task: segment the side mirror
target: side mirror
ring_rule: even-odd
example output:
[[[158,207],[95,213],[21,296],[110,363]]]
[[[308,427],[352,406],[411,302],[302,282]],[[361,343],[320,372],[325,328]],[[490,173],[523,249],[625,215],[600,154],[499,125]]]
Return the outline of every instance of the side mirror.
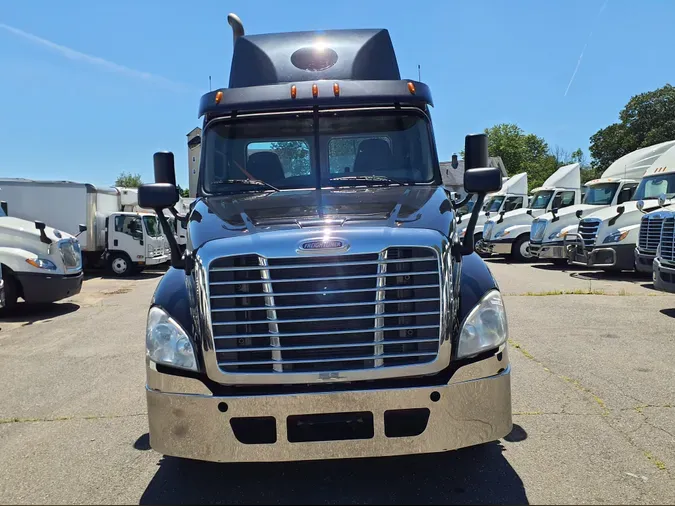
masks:
[[[177,188],[173,185],[168,183],[154,183],[141,185],[138,190],[138,202],[140,207],[157,210],[162,210],[170,207],[176,204],[179,200]]]
[[[470,193],[483,194],[500,190],[502,186],[502,176],[501,172],[498,168],[488,167],[480,167],[466,170],[464,176],[464,186],[466,191]]]
[[[79,232],[82,233],[86,231],[87,230],[87,226],[83,224],[79,224]]]
[[[644,202],[643,200],[639,200],[636,205],[637,209],[642,212],[643,212],[644,206]]]
[[[175,169],[174,156],[172,152],[156,152],[153,156],[154,173],[155,183],[167,183],[176,186]]]
[[[532,209],[528,209],[526,212],[526,214],[530,215],[531,217],[532,215]]]
[[[35,228],[40,231],[40,241],[46,244],[51,244],[52,240],[47,237],[45,231],[46,226],[44,222],[39,221],[35,221]]]
[[[578,210],[577,210],[575,214],[578,219],[581,219],[583,212],[584,211],[580,209]]]
[[[668,199],[667,198],[666,194],[660,194],[658,197],[658,203],[660,207],[664,207],[666,204]]]
[[[8,205],[6,201],[0,201],[0,207],[6,216],[8,216]]]
[[[613,226],[621,215],[624,213],[625,209],[626,208],[622,205],[616,208],[617,214],[607,222],[609,226]]]

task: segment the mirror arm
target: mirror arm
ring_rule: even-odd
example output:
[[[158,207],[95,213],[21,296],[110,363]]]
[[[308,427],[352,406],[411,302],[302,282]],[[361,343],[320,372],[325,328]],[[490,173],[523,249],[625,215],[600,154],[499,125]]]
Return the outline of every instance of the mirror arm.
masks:
[[[458,202],[456,201],[452,201],[455,208],[456,209],[460,208],[465,205],[473,198],[473,194],[469,193],[465,196],[465,198]]]
[[[476,201],[466,228],[465,236],[462,244],[461,255],[471,255],[474,251],[474,232],[480,210],[483,204],[486,194],[476,194]]]
[[[185,262],[179,248],[174,234],[162,209],[158,208],[159,209],[154,209],[157,215],[158,220],[169,243],[171,251],[171,266],[178,269],[185,269]]]

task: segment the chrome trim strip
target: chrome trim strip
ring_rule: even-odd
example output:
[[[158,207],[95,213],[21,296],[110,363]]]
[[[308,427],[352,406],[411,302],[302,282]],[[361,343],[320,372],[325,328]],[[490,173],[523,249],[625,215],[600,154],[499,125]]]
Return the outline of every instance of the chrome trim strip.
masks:
[[[286,269],[290,269],[324,267],[372,265],[373,261],[353,261],[351,262],[327,263],[281,265],[277,266],[270,266],[269,270]],[[411,263],[435,261],[436,259],[432,257],[422,257],[420,258],[384,260],[379,260],[378,263],[382,264]],[[256,267],[217,267],[212,269],[211,272],[226,272],[248,270],[256,270]]]
[[[379,329],[384,328],[385,324],[383,315],[386,308],[383,302],[386,296],[386,292],[382,290],[378,290],[375,295],[376,306],[375,307],[375,317],[374,328]],[[376,288],[383,288],[386,284],[387,264],[385,263],[387,259],[387,250],[380,252],[378,259],[377,275]],[[384,353],[384,345],[380,344],[374,346],[374,355],[379,358],[374,359],[374,367],[381,367],[385,364],[382,356]],[[378,329],[374,334],[374,339],[375,343],[384,341],[384,331]]]
[[[344,290],[329,290],[302,292],[289,292],[275,293],[276,297],[287,296],[311,295],[327,293],[330,294],[353,293],[384,290],[399,290],[399,287],[386,287],[381,289],[377,288],[350,289]],[[424,285],[410,285],[406,287],[409,289],[414,289],[435,288],[439,286],[438,284],[428,284]],[[236,294],[234,295],[217,295],[209,297],[212,299],[241,297],[241,295]],[[263,294],[248,294],[248,298],[265,296]]]
[[[378,328],[384,325],[384,322],[378,325],[378,320],[383,320],[383,318],[417,316],[428,316],[436,314],[436,311],[428,312],[418,312],[398,313],[387,315],[383,313],[384,308],[381,303],[376,303],[376,314],[368,315],[353,315],[338,317],[311,318],[291,319],[278,320],[270,316],[267,320],[255,320],[245,322],[248,324],[264,324],[273,319],[278,323],[293,323],[314,322],[337,321],[345,321],[359,319],[376,319],[375,328]],[[243,322],[237,321],[231,322],[217,322],[213,324],[217,326],[239,325]],[[382,306],[381,312],[377,312],[379,306]],[[277,313],[268,309],[268,315],[271,312]],[[278,330],[270,330],[270,332],[278,332]],[[268,297],[273,300],[274,297]]]
[[[292,283],[314,281],[333,281],[342,280],[365,279],[376,277],[370,274],[365,275],[343,276],[330,277],[308,278],[278,279],[273,282],[277,283]],[[241,284],[241,281],[225,281],[223,282],[212,282],[209,284],[213,286],[234,285]],[[412,273],[412,275],[418,276],[419,275],[436,275],[439,273],[435,271],[421,271]],[[398,273],[390,274],[383,273],[376,276],[389,277],[395,277],[401,275]],[[259,281],[247,281],[247,284],[257,284],[266,283],[266,281],[263,280]]]
[[[344,303],[339,303],[335,304],[296,305],[286,306],[275,305],[275,309],[316,309],[323,308],[340,307],[344,305]],[[404,303],[435,302],[441,300],[438,298],[421,298],[417,299],[387,300],[382,300],[381,304],[395,303],[400,304]],[[241,308],[221,308],[211,309],[212,312],[252,311],[261,310],[266,310],[268,307],[245,307]],[[350,306],[365,306],[374,305],[375,303],[369,301],[365,302],[350,302]],[[327,293],[329,292],[310,292],[313,293]],[[249,293],[249,299],[251,296]]]
[[[307,333],[278,333],[279,337],[317,336],[323,335],[344,334],[373,333],[379,330],[384,331],[407,330],[412,329],[416,330],[434,328],[438,328],[438,325],[418,325],[414,326],[381,327],[380,328],[347,330],[341,329],[334,331],[306,332]],[[215,340],[220,340],[235,339],[247,337],[252,338],[268,337],[270,334],[243,334],[239,335],[215,336]]]
[[[260,266],[264,268],[260,270],[261,278],[267,281],[263,285],[263,291],[266,295],[264,300],[266,306],[271,307],[267,311],[267,318],[270,335],[270,346],[273,348],[271,353],[274,363],[273,370],[276,372],[283,372],[283,366],[279,363],[282,359],[281,352],[279,349],[281,345],[279,337],[279,331],[275,306],[272,285],[270,281],[270,274],[267,259],[258,256]],[[248,324],[261,323],[266,322],[253,322],[249,321]],[[217,325],[221,325],[219,322]]]

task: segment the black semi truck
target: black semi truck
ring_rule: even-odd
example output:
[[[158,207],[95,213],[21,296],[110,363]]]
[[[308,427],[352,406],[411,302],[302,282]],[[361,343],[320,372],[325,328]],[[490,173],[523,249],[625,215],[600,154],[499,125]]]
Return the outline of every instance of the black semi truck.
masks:
[[[455,201],[442,184],[430,113],[432,100],[429,88],[421,82],[402,79],[388,30],[370,29],[247,35],[236,15],[227,16],[235,38],[229,86],[203,95],[199,109],[203,131],[197,199],[181,219],[187,226],[187,247],[180,251],[163,212],[178,202],[173,154],[164,152],[154,154],[155,183],[139,188],[140,206],[155,209],[172,247],[172,265],[158,285],[149,310],[146,335],[147,397],[151,447],[166,455],[209,461],[273,461],[382,456],[444,451],[493,441],[507,435],[512,427],[507,317],[496,281],[474,249],[472,232],[459,241],[454,211],[476,195],[469,226],[473,230],[485,194],[501,189],[500,169],[487,168],[487,138],[482,133],[465,137],[466,199]]]

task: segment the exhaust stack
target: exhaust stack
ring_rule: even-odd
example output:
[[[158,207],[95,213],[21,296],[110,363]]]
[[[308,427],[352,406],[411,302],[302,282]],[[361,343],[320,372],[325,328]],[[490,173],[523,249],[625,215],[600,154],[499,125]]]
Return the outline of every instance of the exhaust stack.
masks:
[[[233,44],[236,43],[237,38],[245,35],[243,24],[239,17],[233,13],[229,13],[227,17],[228,24],[232,27],[233,37]]]

